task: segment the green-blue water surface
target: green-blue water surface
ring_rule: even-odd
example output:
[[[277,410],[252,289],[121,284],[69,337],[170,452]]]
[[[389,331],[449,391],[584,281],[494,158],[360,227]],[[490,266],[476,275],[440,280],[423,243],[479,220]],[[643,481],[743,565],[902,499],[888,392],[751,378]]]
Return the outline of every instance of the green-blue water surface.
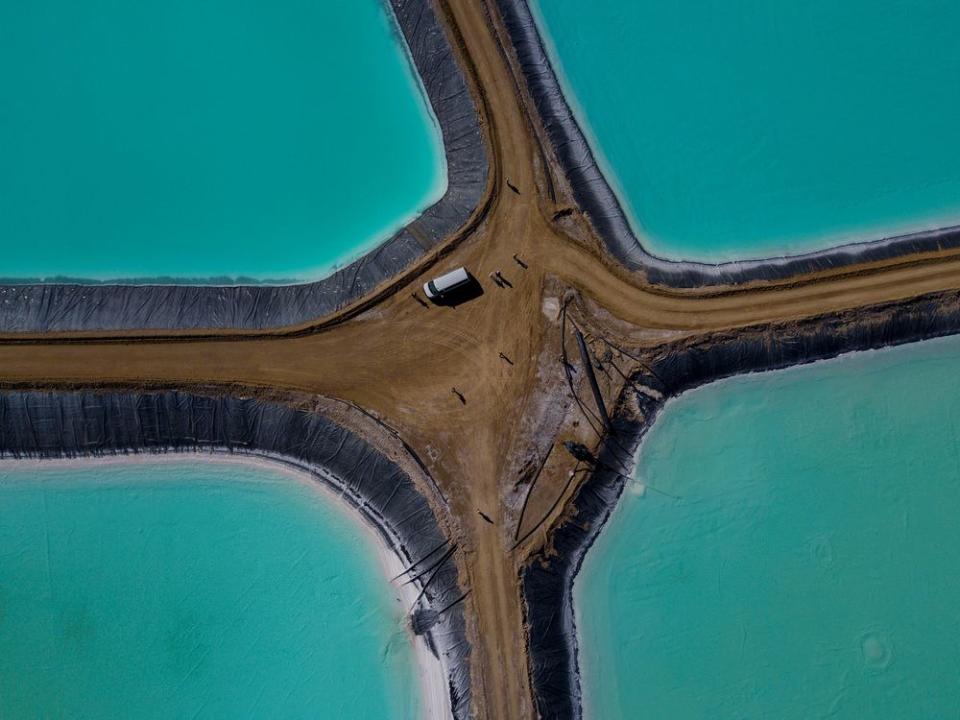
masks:
[[[181,718],[417,718],[420,703],[413,651],[403,624],[403,610],[377,561],[372,536],[311,481],[259,466],[179,461],[171,463],[142,462],[76,467],[0,466],[0,716],[6,719]]]
[[[574,589],[587,717],[609,720],[750,718],[864,720],[936,720],[956,716],[960,695],[956,669],[960,663],[960,575],[955,564],[960,541],[960,391],[956,379],[960,363],[960,337],[856,355],[805,367],[724,381],[687,393],[667,406],[641,446],[635,477],[584,563]]]
[[[952,37],[960,19],[960,4],[947,0],[686,0],[534,0],[535,10],[569,97],[644,246],[669,258],[712,261],[798,253],[859,239],[871,239],[960,221],[960,75],[960,46]]]
[[[138,278],[296,280],[315,279],[380,240],[443,194],[446,173],[440,136],[385,0],[218,0],[147,2],[40,0],[0,0],[0,278],[50,278],[64,276],[94,280]]]

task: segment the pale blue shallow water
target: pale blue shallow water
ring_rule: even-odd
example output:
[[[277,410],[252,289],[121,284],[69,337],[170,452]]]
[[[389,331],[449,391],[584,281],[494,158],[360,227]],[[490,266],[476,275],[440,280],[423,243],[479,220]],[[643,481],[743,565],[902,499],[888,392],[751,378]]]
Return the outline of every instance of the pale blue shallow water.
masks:
[[[123,718],[326,718],[413,719],[421,716],[413,649],[404,626],[404,610],[378,562],[371,536],[311,482],[258,466],[184,461],[171,463],[141,462],[68,468],[0,466],[0,716],[7,720]]]
[[[584,563],[574,588],[586,717],[609,720],[750,718],[864,720],[938,720],[956,716],[960,701],[956,670],[960,662],[960,579],[956,561],[960,540],[960,392],[956,380],[960,362],[960,337],[860,354],[805,367],[724,381],[687,393],[667,406],[641,446],[635,477]],[[642,495],[643,483],[679,498],[673,499],[649,489]]]
[[[712,261],[799,253],[857,239],[870,239],[960,222],[960,67],[960,46],[952,37],[960,19],[960,4],[946,0],[725,0],[592,0],[531,0],[553,56],[579,117],[643,244],[654,253],[670,258]]]
[[[381,240],[441,196],[447,180],[441,137],[385,0],[276,0],[139,2],[41,0],[0,2],[0,278],[48,278],[63,276],[90,279],[171,278],[201,280],[218,277],[288,280],[316,279]]]

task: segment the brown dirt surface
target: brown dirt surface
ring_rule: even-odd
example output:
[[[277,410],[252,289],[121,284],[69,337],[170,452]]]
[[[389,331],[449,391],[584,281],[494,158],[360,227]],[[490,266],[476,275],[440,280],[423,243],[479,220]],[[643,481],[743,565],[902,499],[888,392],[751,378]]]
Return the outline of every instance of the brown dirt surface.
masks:
[[[494,10],[478,0],[440,0],[439,7],[476,92],[491,153],[489,198],[469,230],[449,240],[436,253],[353,308],[313,324],[261,332],[135,332],[5,336],[0,339],[0,384],[19,387],[212,387],[248,394],[288,393],[348,401],[390,425],[426,464],[448,503],[446,523],[463,549],[459,567],[471,592],[466,602],[473,650],[474,711],[479,718],[533,717],[518,574],[525,558],[542,544],[580,476],[570,478],[576,462],[555,444],[568,438],[596,445],[591,419],[572,398],[560,359],[563,343],[572,357],[577,355],[570,324],[616,339],[626,347],[652,347],[669,340],[752,325],[778,323],[960,287],[960,252],[945,251],[810,274],[782,282],[760,282],[744,287],[675,291],[645,284],[640,275],[618,268],[577,211],[555,223],[554,212],[574,206],[542,140]],[[463,264],[485,287],[482,297],[455,308],[423,307],[409,296],[430,276]],[[614,405],[622,389],[616,377],[601,377],[607,404]],[[514,287],[498,288],[487,276],[499,269]],[[523,471],[544,464],[533,488]],[[561,314],[566,302],[570,322],[563,333]],[[592,411],[592,398],[586,390],[578,394]],[[503,191],[508,178],[521,192]],[[526,270],[514,261],[515,252],[529,266]],[[464,395],[465,405],[452,392],[453,387]],[[530,536],[514,549],[516,537]]]

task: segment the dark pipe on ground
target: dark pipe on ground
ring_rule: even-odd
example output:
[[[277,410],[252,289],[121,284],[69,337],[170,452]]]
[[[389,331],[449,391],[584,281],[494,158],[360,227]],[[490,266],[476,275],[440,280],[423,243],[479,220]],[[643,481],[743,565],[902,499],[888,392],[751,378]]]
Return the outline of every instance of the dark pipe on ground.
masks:
[[[579,329],[575,329],[575,332],[583,364],[586,371],[599,413],[604,426],[608,432],[612,432],[612,426],[596,378],[593,368],[591,358],[584,338]]]

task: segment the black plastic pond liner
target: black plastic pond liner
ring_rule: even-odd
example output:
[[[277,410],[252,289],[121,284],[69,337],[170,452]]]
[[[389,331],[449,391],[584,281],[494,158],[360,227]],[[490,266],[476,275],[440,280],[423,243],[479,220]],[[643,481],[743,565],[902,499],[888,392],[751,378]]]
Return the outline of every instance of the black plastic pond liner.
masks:
[[[47,284],[3,280],[2,258],[0,267],[0,292],[0,331],[64,331],[116,329],[263,328],[301,323],[336,312],[409,266],[466,223],[483,198],[487,181],[488,157],[473,99],[430,0],[389,0],[441,130],[448,173],[448,187],[443,197],[414,221],[366,255],[322,281],[293,285],[203,285],[175,284],[124,285],[68,282]]]
[[[416,569],[419,561],[446,540],[430,505],[404,470],[357,435],[318,414],[248,398],[212,397],[174,391],[153,393],[0,392],[0,457],[68,457],[215,450],[274,458],[313,471],[316,478],[331,485],[373,525],[407,565]],[[463,596],[455,563],[447,562],[437,569],[425,593],[418,618],[431,650],[444,656],[454,718],[470,717],[470,654],[462,605],[455,602]],[[430,625],[426,628],[422,620],[433,611]]]
[[[613,417],[614,429],[601,446],[594,472],[581,485],[571,502],[572,514],[550,533],[552,551],[536,554],[520,574],[529,636],[530,668],[535,704],[541,719],[580,719],[582,715],[575,618],[572,605],[572,585],[584,557],[602,529],[624,489],[626,476],[616,468],[631,467],[639,442],[654,421],[665,399],[718,379],[747,372],[772,370],[832,357],[842,353],[901,344],[960,332],[960,293],[949,292],[908,302],[806,321],[786,327],[764,327],[741,329],[737,335],[717,336],[666,348],[634,379],[633,397]],[[661,400],[642,390],[641,385],[663,394]]]
[[[495,0],[505,26],[515,50],[521,71],[556,156],[571,186],[575,199],[612,255],[629,269],[643,272],[650,282],[661,285],[683,288],[722,284],[737,284],[759,279],[783,279],[800,273],[899,256],[911,253],[960,246],[960,226],[881,239],[792,256],[750,261],[735,261],[716,264],[672,261],[655,256],[644,249],[634,233],[620,203],[603,174],[589,145],[564,95],[543,43],[527,0]]]

